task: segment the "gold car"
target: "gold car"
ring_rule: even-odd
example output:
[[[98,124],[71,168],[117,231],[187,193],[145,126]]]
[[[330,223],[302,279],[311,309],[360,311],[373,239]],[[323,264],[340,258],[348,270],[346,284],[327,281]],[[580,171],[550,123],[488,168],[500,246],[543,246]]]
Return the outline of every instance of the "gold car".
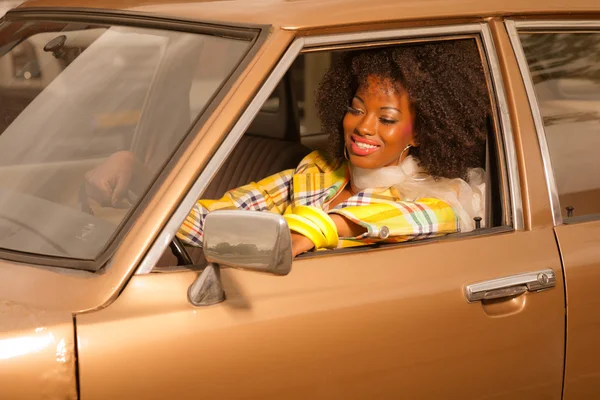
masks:
[[[419,399],[600,399],[600,294],[594,288],[600,277],[600,4],[597,0],[497,1],[308,0],[304,1],[31,0],[3,17],[0,33],[0,399]],[[297,165],[309,151],[328,146],[315,109],[314,91],[324,73],[342,51],[468,39],[478,47],[492,107],[484,164],[486,184],[485,216],[477,230],[421,240],[305,253],[291,261],[288,227],[278,214],[245,212],[215,212],[206,222],[204,251],[183,245],[174,235],[198,198],[216,198],[229,189]],[[120,204],[99,204],[89,197],[86,184],[89,172],[123,149],[135,151],[150,173],[135,181]]]

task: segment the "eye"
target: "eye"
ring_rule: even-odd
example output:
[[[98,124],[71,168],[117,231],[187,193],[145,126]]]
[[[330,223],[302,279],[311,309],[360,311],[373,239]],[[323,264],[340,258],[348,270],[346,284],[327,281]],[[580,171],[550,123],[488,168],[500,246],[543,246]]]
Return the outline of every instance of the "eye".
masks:
[[[362,113],[362,110],[360,110],[351,106],[348,106],[347,108],[347,112],[354,115],[358,115]]]
[[[379,120],[382,124],[389,125],[397,123],[398,121],[393,119],[383,118],[379,118]]]

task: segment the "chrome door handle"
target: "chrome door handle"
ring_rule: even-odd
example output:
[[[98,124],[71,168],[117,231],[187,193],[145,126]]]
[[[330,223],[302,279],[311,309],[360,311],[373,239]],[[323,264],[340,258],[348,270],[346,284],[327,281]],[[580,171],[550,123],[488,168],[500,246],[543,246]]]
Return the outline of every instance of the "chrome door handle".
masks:
[[[515,275],[468,285],[465,288],[465,296],[468,302],[472,302],[495,299],[520,295],[528,291],[533,292],[551,288],[556,285],[556,280],[554,272],[550,269],[540,271]]]

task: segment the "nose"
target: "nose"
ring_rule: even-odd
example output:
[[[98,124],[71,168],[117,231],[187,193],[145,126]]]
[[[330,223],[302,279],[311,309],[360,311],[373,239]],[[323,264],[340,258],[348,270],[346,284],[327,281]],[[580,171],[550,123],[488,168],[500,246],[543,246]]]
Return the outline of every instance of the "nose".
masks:
[[[368,113],[363,116],[363,117],[358,123],[355,128],[356,133],[362,136],[371,136],[375,135],[376,131],[377,118],[374,114]]]

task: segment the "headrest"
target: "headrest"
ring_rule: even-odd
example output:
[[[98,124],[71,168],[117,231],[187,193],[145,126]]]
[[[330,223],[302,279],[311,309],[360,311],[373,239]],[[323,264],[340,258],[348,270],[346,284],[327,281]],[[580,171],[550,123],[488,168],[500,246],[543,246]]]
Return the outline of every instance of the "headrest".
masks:
[[[289,141],[300,141],[300,128],[297,103],[292,89],[291,76],[288,72],[282,79],[275,89],[270,97],[258,113],[246,132],[247,135],[266,138]]]

